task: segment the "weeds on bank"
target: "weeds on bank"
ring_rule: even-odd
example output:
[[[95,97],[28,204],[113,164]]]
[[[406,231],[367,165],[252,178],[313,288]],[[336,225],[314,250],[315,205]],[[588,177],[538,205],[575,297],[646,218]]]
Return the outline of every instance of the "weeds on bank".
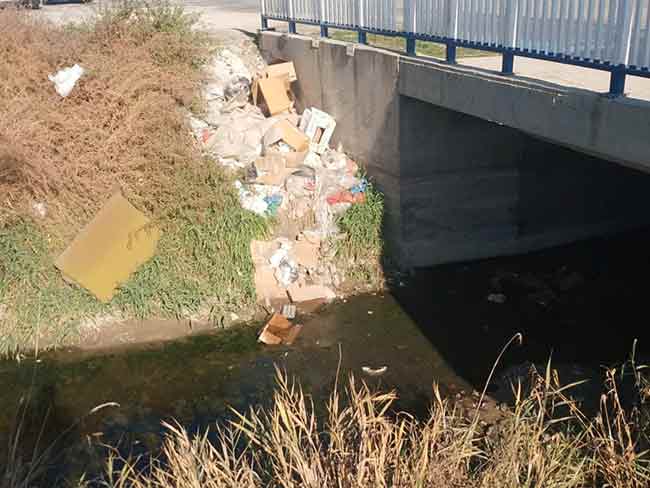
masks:
[[[87,316],[119,310],[140,317],[156,313],[174,317],[198,309],[209,297],[213,308],[250,304],[254,293],[248,243],[266,232],[264,220],[241,210],[230,182],[213,163],[202,160],[186,122],[186,113],[200,104],[198,87],[204,76],[200,68],[212,48],[207,39],[192,28],[196,19],[170,3],[124,1],[100,11],[92,22],[59,28],[13,8],[0,10],[0,30],[3,36],[0,63],[0,190],[3,199],[0,209],[0,354],[37,345],[37,337],[46,337],[52,345],[75,333],[78,323]],[[53,260],[118,187],[136,207],[153,216],[164,229],[157,256],[139,271],[106,308],[83,291],[65,283],[53,266]],[[68,97],[60,98],[46,75],[77,63],[88,70]],[[34,211],[35,205],[48,210],[44,218]]]
[[[209,441],[207,433],[191,437],[180,425],[166,424],[167,433],[160,458],[154,460],[150,473],[139,472],[133,462],[109,458],[106,480],[109,487],[265,487],[386,487],[519,488],[523,487],[578,488],[605,486],[616,488],[638,488],[648,485],[647,467],[650,457],[635,438],[642,428],[629,415],[641,405],[626,409],[615,399],[612,376],[608,376],[600,412],[595,419],[588,419],[570,395],[571,385],[562,386],[549,364],[544,376],[532,371],[527,391],[521,384],[514,385],[514,408],[506,413],[501,421],[487,430],[480,428],[440,395],[434,385],[434,402],[427,420],[419,420],[404,412],[394,413],[395,393],[376,393],[350,377],[344,401],[336,388],[331,394],[325,418],[317,418],[313,403],[300,387],[279,372],[273,403],[269,409],[238,413],[235,422],[217,427],[217,441]]]
[[[77,322],[90,314],[98,313],[105,307],[81,288],[66,285],[53,265],[53,257],[44,231],[31,221],[19,219],[0,226],[0,304],[5,304],[0,311],[0,354],[15,351],[28,344],[38,349],[38,337],[42,334],[48,334],[54,342],[59,342],[72,332]]]
[[[381,261],[383,250],[383,234],[384,203],[383,196],[370,182],[366,192],[366,199],[364,203],[354,205],[344,213],[338,221],[338,225],[344,236],[336,245],[337,256],[353,280],[374,285],[380,284]]]

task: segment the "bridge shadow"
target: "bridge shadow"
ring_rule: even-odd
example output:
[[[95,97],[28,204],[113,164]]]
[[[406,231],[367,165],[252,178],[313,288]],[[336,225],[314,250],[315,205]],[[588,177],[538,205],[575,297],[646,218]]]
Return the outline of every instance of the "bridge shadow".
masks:
[[[524,255],[491,259],[415,270],[405,287],[393,285],[390,290],[406,313],[414,320],[435,349],[442,355],[455,372],[480,391],[501,348],[517,333],[523,333],[523,344],[509,349],[498,369],[502,372],[516,365],[535,363],[544,365],[551,356],[555,366],[571,367],[575,371],[598,371],[602,365],[621,364],[630,354],[634,340],[638,338],[641,355],[650,350],[650,331],[646,324],[647,283],[650,272],[647,250],[650,243],[650,228],[609,237],[590,240]]]

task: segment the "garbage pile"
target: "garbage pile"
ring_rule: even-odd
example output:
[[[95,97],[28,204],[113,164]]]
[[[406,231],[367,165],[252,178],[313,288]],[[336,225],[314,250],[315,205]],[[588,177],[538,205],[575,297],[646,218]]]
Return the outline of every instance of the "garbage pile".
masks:
[[[225,48],[216,57],[212,65],[214,78],[205,88],[208,111],[201,119],[192,116],[191,123],[195,136],[203,151],[220,164],[239,172],[241,176],[235,183],[243,209],[276,220],[276,237],[268,242],[254,241],[251,245],[251,252],[256,269],[255,282],[258,298],[272,309],[288,302],[297,303],[312,300],[330,300],[336,297],[334,290],[344,278],[333,264],[331,242],[340,236],[336,221],[350,206],[365,202],[367,181],[356,176],[359,168],[341,149],[329,147],[337,122],[332,116],[316,108],[308,108],[301,115],[296,112],[292,86],[299,82],[293,63],[285,62],[269,65],[261,72],[252,74],[241,59]]]

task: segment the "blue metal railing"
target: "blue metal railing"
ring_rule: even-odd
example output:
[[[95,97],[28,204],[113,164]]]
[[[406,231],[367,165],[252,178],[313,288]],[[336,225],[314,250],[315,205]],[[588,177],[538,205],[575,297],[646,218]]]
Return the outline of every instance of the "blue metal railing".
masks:
[[[406,54],[415,55],[416,40],[445,44],[447,62],[456,63],[456,48],[461,47],[494,52],[502,54],[502,74],[513,74],[515,56],[519,56],[557,62],[606,71],[610,73],[610,97],[624,94],[626,75],[650,78],[650,0],[261,0],[262,29],[267,29],[269,20],[286,21],[289,25],[289,32],[296,33],[298,23],[320,26],[321,36],[327,37],[330,28],[357,31],[359,43],[366,44],[368,34],[406,38]]]

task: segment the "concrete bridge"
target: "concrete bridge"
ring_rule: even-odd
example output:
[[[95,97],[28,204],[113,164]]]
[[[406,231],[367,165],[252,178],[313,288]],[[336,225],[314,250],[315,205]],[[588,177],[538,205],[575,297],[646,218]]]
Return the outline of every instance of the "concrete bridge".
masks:
[[[316,106],[332,114],[338,121],[337,140],[366,166],[387,196],[387,234],[392,246],[391,255],[404,266],[418,266],[524,252],[593,236],[647,225],[650,221],[650,125],[650,102],[622,97],[608,97],[594,92],[409,56],[362,45],[267,31],[261,33],[261,47],[268,60],[283,59],[294,61],[300,81],[295,90],[299,107]]]

